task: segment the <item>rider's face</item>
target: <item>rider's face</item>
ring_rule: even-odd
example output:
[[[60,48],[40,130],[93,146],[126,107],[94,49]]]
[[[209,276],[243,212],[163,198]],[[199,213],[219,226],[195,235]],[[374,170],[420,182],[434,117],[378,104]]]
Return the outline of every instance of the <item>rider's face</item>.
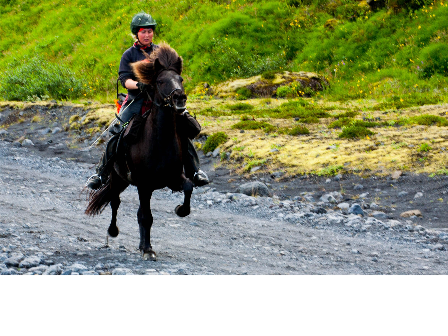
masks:
[[[153,37],[154,33],[153,29],[149,28],[144,28],[146,29],[139,29],[141,30],[137,33],[138,35],[138,39],[141,45],[145,46],[149,46],[151,44]]]

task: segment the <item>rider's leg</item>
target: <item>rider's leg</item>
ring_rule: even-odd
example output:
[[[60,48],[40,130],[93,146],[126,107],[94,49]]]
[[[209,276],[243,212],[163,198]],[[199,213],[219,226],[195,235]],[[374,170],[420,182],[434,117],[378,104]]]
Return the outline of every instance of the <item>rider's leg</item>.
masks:
[[[92,175],[86,182],[86,186],[91,189],[98,189],[105,183],[106,183],[112,168],[113,152],[110,151],[109,148],[111,141],[114,137],[112,137],[106,146],[106,149],[102,156],[102,157],[97,166],[96,170],[96,174]],[[142,105],[142,102],[138,101],[131,103],[123,106],[119,114],[119,118],[123,126],[127,124],[134,114],[138,112]]]
[[[183,159],[184,163],[185,175],[191,180],[192,180],[196,187],[202,186],[208,184],[209,180],[207,174],[201,170],[200,171],[199,164],[199,158],[193,144],[191,140],[187,138],[186,145],[186,150],[182,151],[185,153]]]

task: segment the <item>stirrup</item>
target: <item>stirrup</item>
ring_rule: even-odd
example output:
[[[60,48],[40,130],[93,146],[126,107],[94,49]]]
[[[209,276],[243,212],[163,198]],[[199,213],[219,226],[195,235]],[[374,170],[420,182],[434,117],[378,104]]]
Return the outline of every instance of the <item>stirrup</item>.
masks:
[[[194,183],[196,187],[200,187],[209,184],[210,182],[206,173],[203,171],[199,169],[194,175],[193,178],[193,183]]]
[[[89,178],[86,183],[85,186],[93,190],[97,190],[98,189],[103,185],[102,181],[101,176],[95,174],[90,177]]]

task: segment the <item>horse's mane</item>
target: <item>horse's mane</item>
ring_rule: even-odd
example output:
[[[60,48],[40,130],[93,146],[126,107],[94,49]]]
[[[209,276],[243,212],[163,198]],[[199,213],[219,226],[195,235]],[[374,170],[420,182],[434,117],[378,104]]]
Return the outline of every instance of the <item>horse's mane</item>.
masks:
[[[137,62],[131,64],[132,69],[138,80],[146,84],[152,84],[158,74],[162,70],[172,70],[176,72],[180,75],[182,71],[183,61],[181,57],[177,53],[177,52],[166,43],[162,42],[154,51],[153,53],[149,55],[145,53],[146,59],[141,61]]]

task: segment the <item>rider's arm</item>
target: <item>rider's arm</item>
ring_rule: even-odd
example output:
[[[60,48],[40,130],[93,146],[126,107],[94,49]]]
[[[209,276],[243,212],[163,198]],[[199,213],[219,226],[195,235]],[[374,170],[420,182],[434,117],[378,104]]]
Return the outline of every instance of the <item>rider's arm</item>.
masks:
[[[193,139],[201,132],[201,127],[200,125],[195,118],[190,115],[187,111],[186,111],[179,115],[178,123],[179,121],[180,125],[180,127],[188,138]]]

